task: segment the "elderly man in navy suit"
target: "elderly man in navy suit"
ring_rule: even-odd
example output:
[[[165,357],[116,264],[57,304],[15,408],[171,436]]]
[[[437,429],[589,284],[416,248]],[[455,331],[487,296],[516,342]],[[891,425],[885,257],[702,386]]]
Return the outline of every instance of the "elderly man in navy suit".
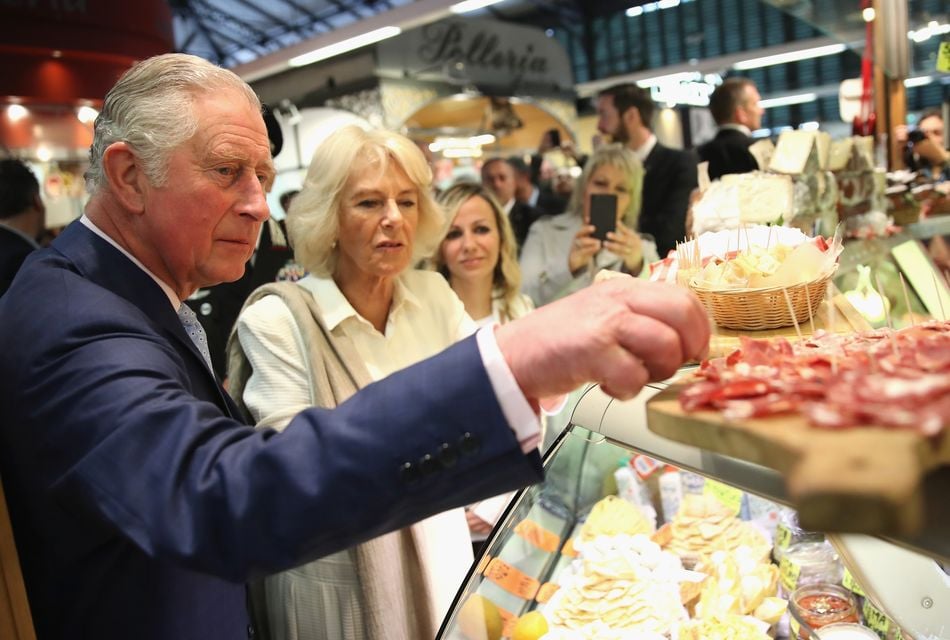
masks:
[[[597,104],[598,119],[597,128],[600,133],[610,136],[614,142],[625,144],[634,152],[643,164],[645,171],[638,231],[653,235],[659,254],[662,258],[686,236],[685,222],[691,193],[698,185],[696,158],[692,153],[667,147],[658,142],[652,130],[655,107],[649,91],[631,83],[623,83],[607,88],[599,94]]]
[[[760,104],[760,95],[753,81],[744,77],[733,77],[725,80],[711,95],[709,109],[719,128],[715,137],[698,148],[699,160],[708,162],[708,174],[710,179],[717,179],[726,174],[745,173],[758,170],[758,163],[748,148],[753,144],[752,131],[761,128],[761,120],[764,110]]]
[[[332,411],[313,408],[301,412],[282,433],[247,426],[215,379],[198,324],[182,303],[197,287],[239,278],[268,212],[264,194],[275,175],[258,98],[237,76],[192,56],[169,54],[137,63],[110,91],[97,118],[87,181],[92,194],[83,217],[65,230],[50,247],[30,257],[0,305],[0,469],[39,639],[233,640],[250,634],[243,581],[336,551],[436,513],[540,480],[538,400],[593,379],[617,397],[629,397],[649,380],[669,376],[683,360],[703,355],[709,335],[704,313],[695,297],[671,287],[615,279],[499,328],[487,328],[433,358],[369,386]]]

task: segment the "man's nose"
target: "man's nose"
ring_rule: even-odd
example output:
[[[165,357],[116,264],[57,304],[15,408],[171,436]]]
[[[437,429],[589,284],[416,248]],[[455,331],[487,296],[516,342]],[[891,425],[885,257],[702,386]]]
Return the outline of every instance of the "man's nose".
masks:
[[[242,204],[241,211],[242,215],[246,215],[261,223],[270,217],[269,208],[266,199],[266,192],[264,186],[256,175],[251,175],[246,180],[247,184],[244,190],[244,196],[245,200]]]

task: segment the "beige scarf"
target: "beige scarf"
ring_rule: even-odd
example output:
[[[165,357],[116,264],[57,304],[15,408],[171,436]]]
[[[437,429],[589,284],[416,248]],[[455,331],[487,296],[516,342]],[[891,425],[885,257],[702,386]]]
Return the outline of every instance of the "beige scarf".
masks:
[[[363,616],[367,640],[415,640],[435,637],[431,598],[422,565],[423,561],[412,526],[366,541],[351,550],[362,594]],[[312,293],[293,283],[283,282],[261,286],[245,302],[244,308],[267,295],[278,295],[289,308],[308,348],[307,360],[311,387],[316,406],[331,408],[340,404],[359,389],[372,381],[355,348],[347,336],[334,336],[324,325]],[[252,368],[233,330],[228,345],[229,367],[229,391],[240,408],[247,414],[242,398]],[[260,585],[251,585],[252,611],[258,619],[262,608],[259,599]],[[293,636],[305,640],[312,637],[299,629]]]

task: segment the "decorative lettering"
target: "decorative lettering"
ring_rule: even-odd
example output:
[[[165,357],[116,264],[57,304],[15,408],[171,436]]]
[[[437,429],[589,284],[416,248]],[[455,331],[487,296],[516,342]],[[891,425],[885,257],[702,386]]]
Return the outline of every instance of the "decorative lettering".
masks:
[[[536,54],[533,44],[527,43],[520,47],[502,47],[497,36],[482,29],[471,33],[464,24],[454,22],[430,24],[422,30],[423,43],[418,50],[418,55],[423,62],[434,66],[446,62],[459,62],[476,67],[486,68],[491,71],[506,72],[508,77],[516,83],[528,74],[542,75],[548,73],[548,61],[542,56]]]

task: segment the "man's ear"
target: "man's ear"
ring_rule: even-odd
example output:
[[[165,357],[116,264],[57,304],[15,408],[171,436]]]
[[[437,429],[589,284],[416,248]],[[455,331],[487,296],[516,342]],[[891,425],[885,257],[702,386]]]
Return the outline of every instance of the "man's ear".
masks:
[[[622,114],[622,120],[625,127],[628,132],[633,131],[641,122],[640,111],[635,107],[630,107]]]
[[[124,142],[116,142],[107,147],[103,154],[102,167],[108,182],[109,190],[124,208],[131,212],[139,213],[144,212],[147,195],[148,180],[142,169],[139,158],[128,144]]]

